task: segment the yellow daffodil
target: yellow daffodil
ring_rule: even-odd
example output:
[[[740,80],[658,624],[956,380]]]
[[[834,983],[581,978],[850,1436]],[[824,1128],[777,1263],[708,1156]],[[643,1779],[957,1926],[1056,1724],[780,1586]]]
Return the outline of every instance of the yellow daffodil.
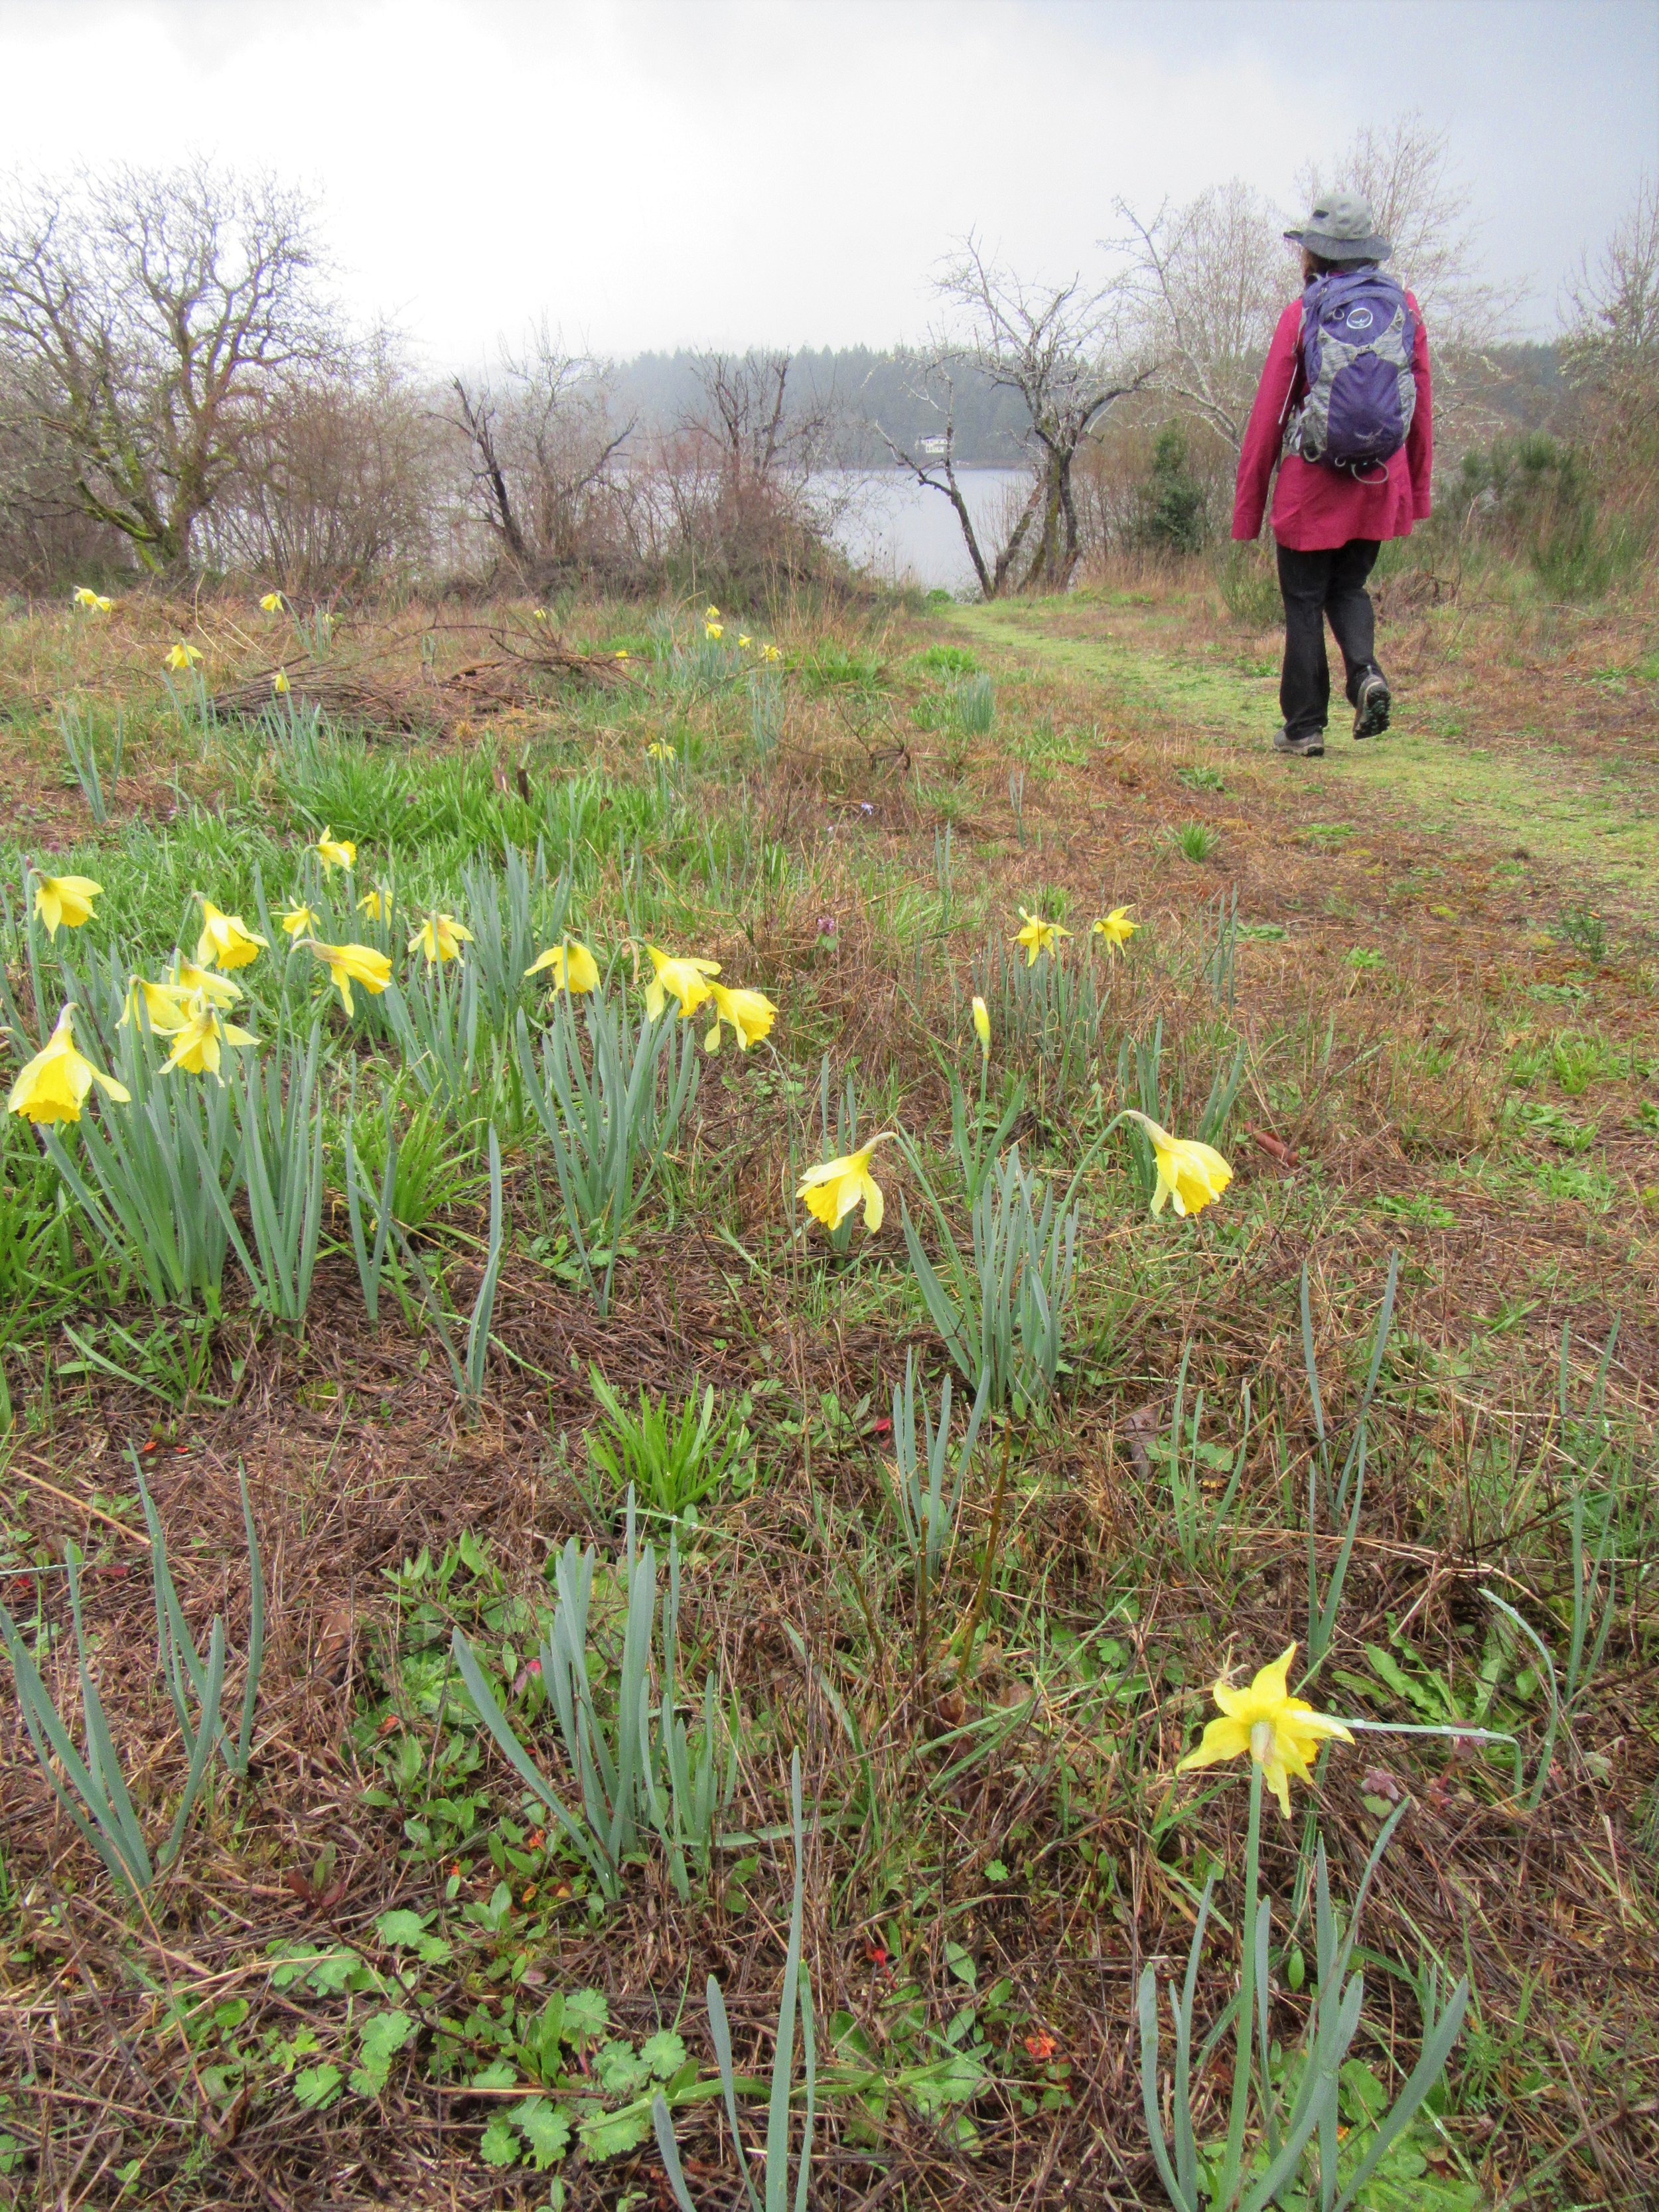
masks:
[[[93,916],[94,900],[102,894],[102,884],[85,877],[72,875],[59,877],[36,876],[33,913],[44,924],[49,937],[53,939],[59,926],[77,929]]]
[[[266,613],[276,613],[282,611],[284,605],[283,594],[279,591],[274,590],[262,596],[259,602],[260,609]]]
[[[645,996],[647,1017],[654,1020],[664,1013],[666,996],[672,996],[678,1003],[681,1018],[689,1018],[712,994],[706,978],[720,974],[720,964],[697,957],[670,956],[648,945],[645,948],[653,963],[654,973]]]
[[[302,902],[292,908],[285,911],[279,917],[282,929],[292,938],[296,938],[302,933],[319,927],[320,918]]]
[[[1092,924],[1092,934],[1105,938],[1113,947],[1121,947],[1133,936],[1139,926],[1128,919],[1130,908],[1121,905]]]
[[[287,695],[289,690],[289,683],[285,671],[279,668],[275,673],[272,679],[273,693],[279,696]]]
[[[351,840],[334,840],[329,825],[325,825],[312,849],[317,854],[326,876],[338,866],[350,872],[355,866],[357,848]]]
[[[713,621],[705,621],[705,635],[707,640],[716,642],[722,638],[724,634],[724,627],[720,623]]]
[[[988,1059],[991,1042],[991,1027],[988,1007],[983,997],[975,996],[972,1000],[972,1017],[973,1025],[980,1043],[982,1055]]]
[[[774,1004],[762,994],[750,989],[729,989],[714,982],[709,986],[709,994],[716,1008],[716,1018],[704,1041],[706,1049],[712,1054],[720,1050],[722,1024],[730,1024],[741,1051],[746,1052],[750,1045],[768,1036],[778,1011]]]
[[[1310,1759],[1327,1740],[1352,1744],[1353,1735],[1341,1721],[1317,1712],[1304,1701],[1287,1694],[1288,1670],[1297,1648],[1294,1643],[1275,1661],[1258,1672],[1247,1689],[1233,1687],[1224,1676],[1214,1684],[1212,1694],[1223,1717],[1208,1722],[1199,1746],[1178,1762],[1177,1771],[1200,1769],[1248,1755],[1258,1765],[1285,1819],[1290,1817],[1288,1777],[1292,1774],[1306,1784],[1311,1781]]]
[[[135,975],[130,981],[125,1005],[117,1027],[137,1026],[139,1006],[144,1007],[151,1033],[162,1036],[176,1034],[189,1020],[187,1007],[191,994],[176,983],[150,981]]]
[[[890,1139],[884,1133],[854,1154],[822,1164],[805,1171],[796,1196],[826,1228],[833,1231],[861,1200],[866,1234],[879,1230],[884,1215],[884,1201],[882,1191],[869,1171],[869,1162],[877,1146]]]
[[[598,964],[591,950],[579,940],[571,939],[543,952],[526,972],[526,977],[550,970],[554,990],[567,989],[574,995],[584,994],[597,988],[600,981]]]
[[[738,641],[739,649],[746,649],[751,647],[752,641],[748,635],[740,633]]]
[[[73,592],[73,601],[76,607],[88,613],[107,613],[112,610],[112,601],[108,598],[100,595],[88,586],[78,586]]]
[[[373,995],[379,995],[386,988],[391,978],[391,963],[388,957],[375,949],[356,944],[334,945],[311,939],[301,940],[328,969],[333,986],[338,989],[346,1014],[355,1013],[352,984],[359,981]]]
[[[1153,1147],[1158,1177],[1150,1209],[1156,1215],[1172,1199],[1176,1215],[1195,1214],[1222,1194],[1233,1176],[1231,1165],[1214,1148],[1199,1140],[1177,1139],[1139,1111],[1129,1110],[1127,1117],[1140,1123]]]
[[[186,672],[203,658],[201,650],[186,642],[181,641],[174,643],[165,657],[165,665],[179,672]]]
[[[7,1100],[7,1110],[24,1116],[35,1125],[77,1121],[90,1086],[95,1083],[115,1102],[130,1103],[130,1093],[118,1082],[97,1068],[77,1050],[74,1039],[72,1004],[65,1003],[48,1043],[21,1069]]]
[[[247,1030],[226,1021],[204,994],[197,997],[181,1028],[177,1032],[171,1053],[163,1066],[163,1073],[176,1070],[199,1074],[209,1074],[222,1081],[221,1072],[222,1052],[225,1047],[240,1048],[257,1044],[257,1039]]]
[[[629,652],[626,648],[619,648],[615,653],[613,657],[619,662],[627,662],[630,657]]]
[[[372,921],[379,921],[386,917],[389,908],[389,899],[383,901],[380,892],[376,890],[372,890],[357,901],[357,910],[362,913]]]
[[[224,1010],[242,998],[242,988],[230,980],[228,976],[213,972],[192,962],[176,958],[167,988],[186,998],[198,994],[204,995],[213,1006]]]
[[[429,966],[455,961],[460,957],[462,944],[475,941],[470,930],[447,914],[433,915],[410,940],[408,949],[412,952],[418,949],[422,951]]]
[[[720,617],[720,610],[716,606],[712,605],[705,609],[705,621],[709,622],[718,622]]]
[[[240,916],[225,915],[210,902],[203,898],[204,927],[196,948],[195,959],[201,967],[216,966],[228,971],[252,963],[260,950],[267,948],[268,940],[248,929]]]
[[[781,659],[781,649],[774,643],[769,642],[761,648],[761,659],[767,663],[775,664]]]
[[[1028,967],[1035,964],[1040,952],[1048,951],[1059,957],[1060,939],[1068,937],[1073,933],[1059,923],[1049,921],[1021,908],[1020,912],[1024,926],[1014,941],[1026,950]]]
[[[666,764],[672,764],[677,760],[677,750],[672,744],[664,741],[654,741],[647,747],[647,757],[659,761]]]
[[[548,619],[548,614],[546,610],[543,608],[538,608],[533,611],[532,618],[538,623],[545,623]]]

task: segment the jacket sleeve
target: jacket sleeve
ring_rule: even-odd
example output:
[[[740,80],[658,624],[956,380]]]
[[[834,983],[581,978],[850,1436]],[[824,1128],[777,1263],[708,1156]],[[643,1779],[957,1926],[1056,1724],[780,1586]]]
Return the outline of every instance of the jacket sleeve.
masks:
[[[1417,317],[1413,364],[1416,398],[1413,421],[1407,441],[1407,455],[1413,495],[1413,520],[1419,522],[1429,518],[1431,509],[1432,450],[1433,444],[1431,369],[1425,326],[1413,299],[1412,303]]]
[[[1274,466],[1281,448],[1284,421],[1300,366],[1298,347],[1301,310],[1299,301],[1288,307],[1281,316],[1267,354],[1240,453],[1231,531],[1233,540],[1253,541],[1261,531]]]

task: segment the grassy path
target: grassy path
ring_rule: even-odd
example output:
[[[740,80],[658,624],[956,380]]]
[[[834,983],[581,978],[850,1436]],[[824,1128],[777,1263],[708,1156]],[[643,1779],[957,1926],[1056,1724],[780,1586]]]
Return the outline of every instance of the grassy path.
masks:
[[[1498,747],[1474,743],[1414,708],[1407,684],[1395,726],[1380,744],[1356,745],[1340,734],[1322,758],[1293,772],[1320,779],[1340,805],[1408,822],[1415,834],[1527,850],[1583,876],[1589,889],[1610,885],[1650,914],[1659,913],[1659,777],[1645,762],[1617,775],[1595,758],[1574,759],[1571,747],[1512,738]],[[1276,671],[1258,673],[1199,648],[1179,657],[1142,643],[1106,608],[1070,599],[958,607],[953,619],[980,644],[1027,653],[1101,686],[1115,704],[1185,721],[1216,748],[1263,757],[1278,720]],[[1063,634],[1079,627],[1093,615],[1092,635]]]

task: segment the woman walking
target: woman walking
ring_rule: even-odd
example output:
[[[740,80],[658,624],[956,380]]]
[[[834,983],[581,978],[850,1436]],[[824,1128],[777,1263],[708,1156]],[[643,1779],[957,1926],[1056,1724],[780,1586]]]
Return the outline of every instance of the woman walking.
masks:
[[[1376,737],[1389,726],[1392,695],[1375,654],[1375,615],[1365,586],[1382,540],[1403,537],[1430,514],[1432,442],[1428,339],[1415,298],[1382,270],[1390,241],[1377,234],[1369,203],[1352,192],[1324,195],[1302,225],[1285,235],[1302,248],[1304,295],[1283,312],[1270,346],[1240,455],[1231,537],[1247,542],[1258,537],[1276,464],[1271,521],[1286,622],[1277,750],[1305,757],[1322,756],[1331,688],[1323,627],[1328,618],[1342,653],[1355,739]]]

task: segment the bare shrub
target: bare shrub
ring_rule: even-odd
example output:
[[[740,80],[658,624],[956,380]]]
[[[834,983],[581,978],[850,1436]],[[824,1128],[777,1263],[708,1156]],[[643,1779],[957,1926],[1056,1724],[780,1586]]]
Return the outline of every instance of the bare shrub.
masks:
[[[1152,384],[1237,455],[1240,452],[1261,370],[1279,313],[1296,289],[1297,273],[1275,212],[1238,179],[1144,220],[1123,201],[1117,203],[1146,344],[1156,362]]]
[[[608,364],[568,350],[544,323],[519,354],[504,356],[496,374],[453,380],[453,409],[444,417],[457,440],[468,508],[495,553],[530,585],[541,588],[577,575],[618,580],[615,571],[649,555],[629,525],[633,506],[618,464],[635,424],[614,421]]]
[[[751,351],[740,356],[714,351],[695,357],[701,398],[653,449],[648,473],[664,556],[700,586],[748,596],[823,574],[827,543],[846,496],[836,479],[844,420],[837,396],[795,374],[793,357],[785,351]]]
[[[1058,286],[1033,285],[988,258],[971,235],[938,281],[950,325],[920,360],[914,395],[931,401],[942,426],[938,436],[908,446],[887,438],[891,456],[921,483],[951,499],[983,594],[993,599],[1008,588],[1061,590],[1069,583],[1083,550],[1074,486],[1074,469],[1082,443],[1114,404],[1146,386],[1152,371],[1135,324],[1133,292],[1121,277],[1090,290],[1079,276]],[[1027,418],[1021,444],[1032,480],[1024,505],[988,558],[956,476],[953,383],[964,362],[993,388],[1018,396]]]
[[[14,192],[0,216],[0,340],[21,381],[27,419],[64,461],[73,502],[83,515],[123,534],[144,567],[159,572],[188,566],[195,530],[244,462],[248,444],[279,382],[325,364],[334,349],[331,323],[317,289],[319,262],[309,202],[268,178],[238,179],[202,161],[171,172],[128,168]]]
[[[438,556],[447,465],[426,404],[383,335],[355,357],[313,375],[285,379],[270,394],[243,445],[240,465],[217,503],[210,533],[217,565],[275,579],[290,592],[318,592],[427,571]]]
[[[1566,292],[1568,332],[1563,351],[1567,379],[1581,397],[1587,429],[1604,485],[1618,504],[1631,510],[1659,508],[1659,185],[1646,176],[1639,181],[1631,207],[1593,264],[1587,256]]]
[[[131,548],[123,534],[89,517],[76,497],[73,474],[63,447],[42,428],[16,362],[0,355],[0,579],[33,590],[47,589],[71,574],[80,582],[105,580],[131,566]]]

